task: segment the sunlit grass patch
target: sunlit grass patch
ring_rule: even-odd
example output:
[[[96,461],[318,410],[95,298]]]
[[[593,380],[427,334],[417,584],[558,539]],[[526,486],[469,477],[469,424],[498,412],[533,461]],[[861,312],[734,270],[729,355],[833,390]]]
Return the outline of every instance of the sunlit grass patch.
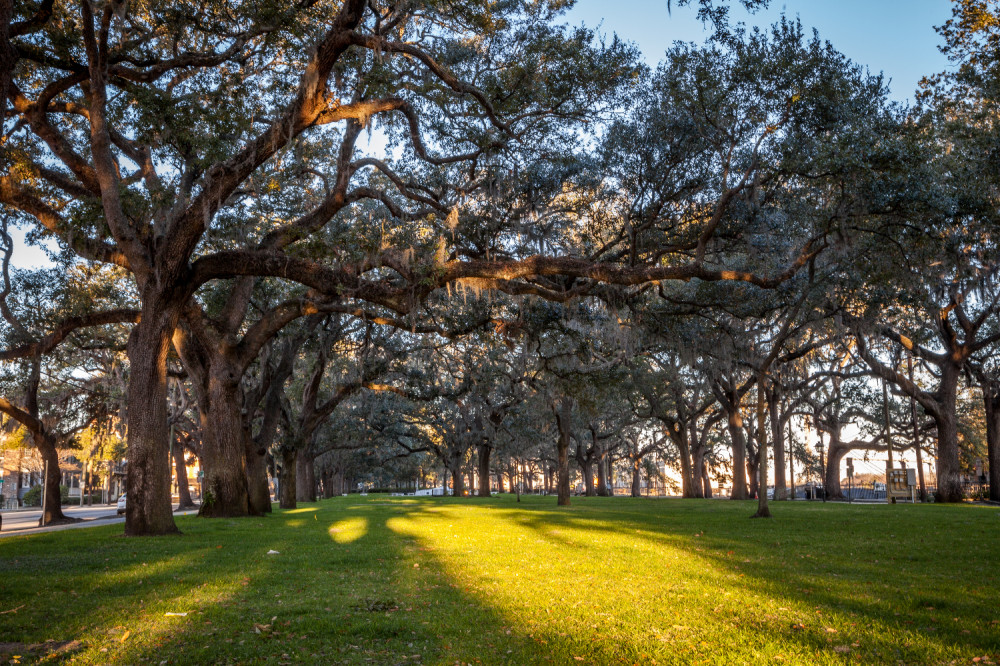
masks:
[[[774,521],[750,521],[750,504],[718,501],[662,501],[580,498],[568,509],[556,508],[554,498],[422,499],[344,497],[263,518],[236,520],[179,519],[182,537],[124,540],[119,525],[0,540],[0,611],[21,606],[16,612],[0,615],[0,643],[23,645],[79,641],[72,651],[52,658],[80,663],[496,663],[964,663],[1000,661],[1000,610],[997,605],[1000,511],[969,506],[855,506],[777,503]],[[41,659],[45,649],[20,661]]]

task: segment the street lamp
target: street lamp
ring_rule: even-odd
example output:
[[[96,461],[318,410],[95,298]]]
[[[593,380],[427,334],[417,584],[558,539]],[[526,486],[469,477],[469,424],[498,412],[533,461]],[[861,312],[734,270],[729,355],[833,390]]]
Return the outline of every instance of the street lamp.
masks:
[[[821,481],[823,484],[823,495],[822,499],[824,503],[826,499],[825,476],[824,444],[821,438],[817,446],[818,451],[819,451],[821,467]]]

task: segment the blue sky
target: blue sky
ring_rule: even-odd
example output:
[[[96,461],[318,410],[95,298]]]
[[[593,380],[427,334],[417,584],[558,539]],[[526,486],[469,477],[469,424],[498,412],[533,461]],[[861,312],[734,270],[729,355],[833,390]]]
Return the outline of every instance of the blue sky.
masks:
[[[947,69],[947,59],[937,50],[940,40],[933,27],[942,24],[950,17],[952,3],[947,0],[772,0],[766,11],[751,15],[740,7],[732,10],[732,18],[753,25],[767,26],[776,21],[783,13],[790,18],[799,18],[807,30],[818,29],[820,36],[857,63],[866,66],[874,73],[881,71],[889,79],[892,97],[900,101],[912,100],[919,81],[923,76]],[[671,14],[667,10],[667,0],[577,0],[576,6],[567,16],[568,23],[600,28],[606,34],[617,33],[620,37],[637,44],[651,66],[660,61],[666,49],[676,40],[701,42],[709,35],[696,17],[696,6],[677,7],[674,0]]]

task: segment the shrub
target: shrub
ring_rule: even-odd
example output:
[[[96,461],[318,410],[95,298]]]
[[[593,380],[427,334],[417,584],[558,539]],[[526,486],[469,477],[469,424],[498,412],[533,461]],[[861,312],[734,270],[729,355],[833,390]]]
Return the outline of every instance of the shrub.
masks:
[[[22,501],[24,506],[37,507],[41,506],[42,484],[38,484],[29,489],[23,496]],[[60,484],[60,503],[65,504],[69,501],[68,487]]]

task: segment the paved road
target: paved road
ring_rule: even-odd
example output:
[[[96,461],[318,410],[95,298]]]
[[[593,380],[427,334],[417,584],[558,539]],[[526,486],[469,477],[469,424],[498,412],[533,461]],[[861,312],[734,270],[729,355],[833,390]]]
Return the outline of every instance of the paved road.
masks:
[[[0,537],[90,527],[107,524],[124,522],[124,517],[118,517],[116,505],[98,505],[79,507],[63,507],[63,513],[70,517],[83,519],[83,522],[39,528],[38,524],[41,514],[41,509],[0,512],[2,516],[2,529],[0,529]],[[188,515],[197,511],[185,511],[176,515]]]

